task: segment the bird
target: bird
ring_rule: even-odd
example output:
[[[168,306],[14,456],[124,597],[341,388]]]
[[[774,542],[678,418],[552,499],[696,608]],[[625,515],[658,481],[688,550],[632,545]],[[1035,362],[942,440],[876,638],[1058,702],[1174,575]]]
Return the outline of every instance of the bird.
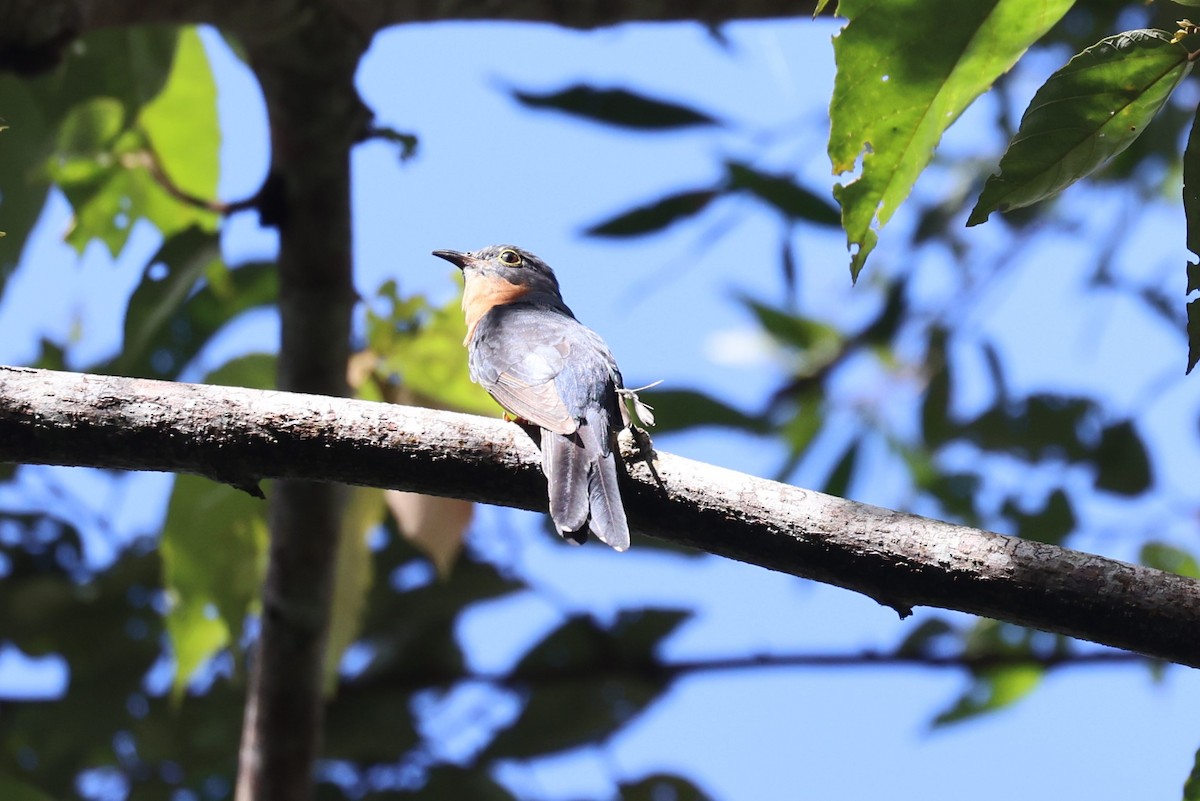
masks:
[[[461,268],[465,281],[462,304],[467,326],[466,345],[470,375],[511,415],[541,428],[542,469],[547,479],[550,516],[560,537],[580,545],[586,541],[588,531],[619,552],[628,549],[631,538],[617,480],[616,434],[627,422],[627,414],[619,393],[624,391],[621,374],[611,351],[601,336],[578,321],[562,297],[558,280],[549,265],[535,255],[514,245],[493,245],[471,252],[436,250],[432,254]]]

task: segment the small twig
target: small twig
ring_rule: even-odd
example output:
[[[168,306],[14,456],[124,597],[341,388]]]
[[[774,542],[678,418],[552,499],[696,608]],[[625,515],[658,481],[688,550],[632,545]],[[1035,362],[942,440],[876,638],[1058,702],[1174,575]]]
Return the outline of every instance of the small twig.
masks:
[[[179,187],[166,173],[153,149],[148,144],[143,149],[121,155],[120,164],[127,169],[136,169],[141,168],[147,170],[153,179],[171,196],[177,200],[188,205],[225,216],[256,207],[258,203],[259,193],[238,201],[226,202],[199,197]]]

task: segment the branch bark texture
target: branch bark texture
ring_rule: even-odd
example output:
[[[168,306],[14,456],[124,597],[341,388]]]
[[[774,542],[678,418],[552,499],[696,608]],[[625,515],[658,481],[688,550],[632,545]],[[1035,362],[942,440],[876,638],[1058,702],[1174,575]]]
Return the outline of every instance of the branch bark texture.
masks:
[[[629,447],[623,491],[631,524],[637,531],[757,565],[861,592],[903,612],[915,604],[953,609],[1026,625],[1200,668],[1200,640],[1194,636],[1200,615],[1200,582],[1140,566],[853,502],[664,454],[653,461],[661,485]],[[53,372],[21,368],[0,368],[0,461],[189,472],[244,486],[266,477],[369,485],[449,496],[535,510],[546,510],[546,496],[537,447],[525,430],[514,424],[454,413],[328,397]]]

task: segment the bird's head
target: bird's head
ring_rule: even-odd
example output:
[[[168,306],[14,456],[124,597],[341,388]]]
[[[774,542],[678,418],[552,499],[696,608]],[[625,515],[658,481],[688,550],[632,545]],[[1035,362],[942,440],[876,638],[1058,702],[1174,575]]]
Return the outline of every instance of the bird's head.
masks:
[[[513,295],[523,297],[534,293],[562,301],[558,282],[551,268],[534,254],[512,245],[492,245],[473,252],[463,252],[448,250],[436,250],[433,254],[454,264],[462,270],[469,288],[474,281],[490,283],[500,279],[514,287]]]

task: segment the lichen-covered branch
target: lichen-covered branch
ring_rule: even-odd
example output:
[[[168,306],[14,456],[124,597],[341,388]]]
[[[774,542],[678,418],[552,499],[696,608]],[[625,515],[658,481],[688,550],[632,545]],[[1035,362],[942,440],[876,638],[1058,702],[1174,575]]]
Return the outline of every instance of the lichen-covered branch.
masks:
[[[627,452],[629,475],[623,489],[632,526],[637,531],[772,569],[859,591],[901,610],[918,604],[954,609],[1045,629],[1195,667],[1200,666],[1200,641],[1194,635],[1200,615],[1200,582],[1090,554],[1009,537],[849,501],[664,454],[654,461],[661,485]],[[446,412],[334,398],[0,367],[0,461],[194,472],[247,487],[260,478],[285,478],[381,486],[540,510],[547,504],[537,447],[525,430],[515,424]]]

